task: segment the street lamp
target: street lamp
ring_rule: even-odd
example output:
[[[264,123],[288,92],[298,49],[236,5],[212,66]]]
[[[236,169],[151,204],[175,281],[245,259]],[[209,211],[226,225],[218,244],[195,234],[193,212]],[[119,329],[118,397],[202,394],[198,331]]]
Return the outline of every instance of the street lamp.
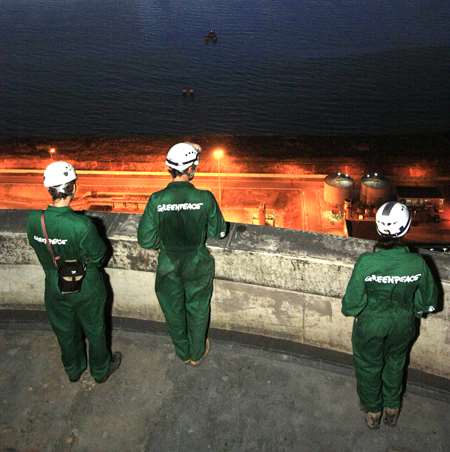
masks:
[[[218,168],[218,181],[219,201],[219,207],[222,207],[222,199],[221,178],[221,161],[224,156],[224,152],[223,149],[219,148],[213,151],[213,157],[217,160]]]
[[[55,155],[56,153],[56,148],[54,147],[50,147],[48,151],[51,159],[53,160],[54,153]]]

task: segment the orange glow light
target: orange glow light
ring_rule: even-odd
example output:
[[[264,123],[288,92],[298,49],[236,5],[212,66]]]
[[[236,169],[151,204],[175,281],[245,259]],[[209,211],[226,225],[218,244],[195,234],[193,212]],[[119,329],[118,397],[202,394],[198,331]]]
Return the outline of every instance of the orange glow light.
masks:
[[[219,160],[223,158],[224,156],[224,150],[220,148],[219,148],[213,151],[213,157],[217,160]]]
[[[427,174],[427,169],[423,167],[417,166],[413,167],[410,167],[409,169],[409,173],[411,177],[417,177],[415,178],[425,177]]]
[[[49,147],[49,153],[52,155],[56,153],[56,149],[55,147],[51,147],[50,149]]]

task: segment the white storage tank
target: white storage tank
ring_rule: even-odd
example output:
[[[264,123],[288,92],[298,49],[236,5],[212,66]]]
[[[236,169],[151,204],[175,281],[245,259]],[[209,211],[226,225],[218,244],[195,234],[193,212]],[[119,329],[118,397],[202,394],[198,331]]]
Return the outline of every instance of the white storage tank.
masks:
[[[337,173],[328,175],[324,181],[324,200],[327,204],[331,206],[337,207],[343,206],[345,200],[351,200],[353,194],[354,182],[352,178],[347,174],[337,172]]]
[[[361,178],[360,201],[363,205],[371,207],[378,207],[391,198],[391,186],[390,181],[379,173],[375,172],[376,173],[368,173]]]

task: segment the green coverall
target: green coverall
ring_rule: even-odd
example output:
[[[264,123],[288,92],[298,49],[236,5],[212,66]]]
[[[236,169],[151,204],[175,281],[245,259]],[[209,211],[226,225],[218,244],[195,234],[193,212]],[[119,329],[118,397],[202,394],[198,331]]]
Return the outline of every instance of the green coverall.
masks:
[[[390,249],[380,250],[373,253],[365,253],[360,256],[355,266],[344,296],[342,306],[342,314],[355,317],[352,336],[353,356],[357,381],[357,391],[362,405],[367,411],[378,412],[385,408],[399,408],[401,403],[402,385],[405,365],[408,353],[416,334],[416,325],[415,316],[419,317],[424,313],[435,311],[437,302],[437,287],[428,266],[422,257],[409,251],[405,246],[400,246]]]
[[[57,207],[49,206],[45,212],[46,229],[55,254],[59,255],[62,259],[77,259],[85,263],[87,268],[80,293],[62,295],[58,287],[58,275],[51,258],[41,226],[41,211],[33,211],[29,216],[27,226],[28,241],[35,251],[45,273],[45,304],[50,324],[57,337],[61,350],[62,361],[66,372],[71,380],[75,380],[83,373],[87,366],[84,336],[89,340],[89,363],[91,375],[99,381],[109,373],[111,359],[111,354],[107,345],[105,329],[105,313],[106,291],[104,280],[100,268],[107,249],[105,244],[98,234],[95,226],[88,217],[74,212],[70,207]]]
[[[145,249],[159,249],[159,254],[155,285],[156,294],[168,325],[169,332],[175,347],[176,354],[184,361],[191,359],[197,362],[205,353],[205,343],[209,321],[210,303],[213,289],[214,261],[205,245],[206,237],[225,237],[226,224],[214,197],[210,191],[197,189],[189,182],[179,181],[170,183],[164,190],[153,193],[148,202],[138,228],[138,242]]]

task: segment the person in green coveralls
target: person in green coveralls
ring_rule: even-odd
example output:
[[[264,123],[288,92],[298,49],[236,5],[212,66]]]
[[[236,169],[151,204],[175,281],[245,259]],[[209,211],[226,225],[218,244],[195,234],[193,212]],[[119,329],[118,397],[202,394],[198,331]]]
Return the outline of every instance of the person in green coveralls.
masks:
[[[411,217],[407,207],[399,202],[387,202],[380,207],[376,214],[376,227],[380,238],[375,247],[373,253],[365,253],[360,256],[356,263],[342,302],[342,314],[355,317],[352,336],[353,355],[357,384],[357,391],[363,408],[367,412],[366,421],[369,428],[378,429],[384,411],[383,422],[389,426],[395,426],[400,412],[404,373],[408,353],[416,336],[416,317],[420,318],[422,314],[432,312],[436,309],[438,293],[435,281],[425,261],[420,255],[409,252],[408,248],[400,244],[399,239],[408,232],[411,222]]]
[[[199,162],[200,146],[192,143],[178,143],[170,148],[165,161],[173,180],[166,188],[151,195],[139,224],[138,231],[138,242],[142,248],[159,250],[158,262],[155,285],[156,294],[166,319],[177,357],[196,367],[209,352],[209,342],[207,335],[210,313],[210,302],[213,290],[214,261],[205,245],[206,237],[224,238],[226,234],[226,225],[219,207],[211,191],[197,189],[191,182]]]
[[[106,291],[103,275],[100,270],[106,253],[106,246],[89,217],[74,212],[69,206],[76,192],[76,174],[73,166],[66,162],[57,161],[48,165],[44,173],[44,185],[48,190],[52,198],[52,203],[44,212],[45,228],[54,253],[62,260],[76,259],[86,265],[86,273],[79,293],[62,294],[58,286],[58,274],[49,250],[41,222],[42,211],[33,211],[29,216],[27,224],[28,241],[35,251],[45,273],[45,304],[50,324],[57,337],[65,370],[71,382],[77,382],[87,367],[86,351],[84,337],[89,341],[89,365],[91,374],[97,383],[103,383],[121,364],[121,352],[111,353],[107,345],[105,326],[105,313]]]

